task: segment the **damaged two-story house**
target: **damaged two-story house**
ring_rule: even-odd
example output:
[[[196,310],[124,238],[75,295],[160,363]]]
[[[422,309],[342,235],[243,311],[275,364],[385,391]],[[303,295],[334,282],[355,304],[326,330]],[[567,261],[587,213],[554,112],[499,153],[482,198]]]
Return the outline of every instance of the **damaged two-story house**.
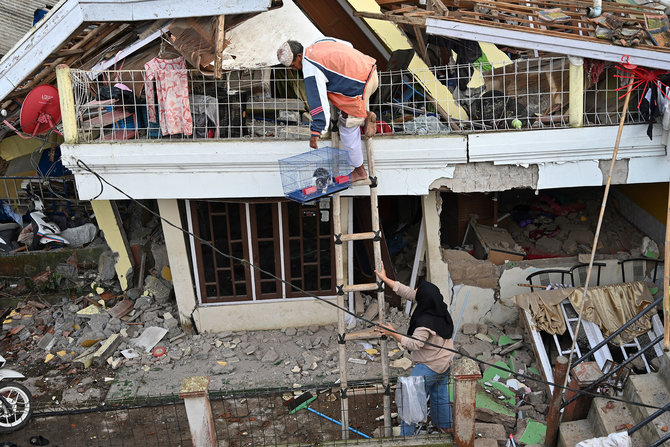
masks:
[[[607,258],[598,269],[600,284],[619,282],[622,269],[616,254],[635,252],[644,237],[662,243],[669,172],[666,129],[650,115],[648,95],[670,66],[670,50],[639,33],[631,38],[625,28],[638,28],[659,12],[651,7],[605,5],[603,19],[589,19],[577,7],[553,16],[537,6],[511,10],[502,7],[462,5],[448,1],[409,2],[410,6],[372,0],[304,1],[195,1],[178,7],[161,1],[61,1],[56,5],[0,62],[0,96],[12,122],[18,125],[21,100],[35,86],[46,83],[58,86],[64,141],[60,146],[63,166],[74,174],[79,199],[90,201],[97,223],[117,258],[115,271],[124,289],[134,285],[140,266],[127,240],[118,208],[129,200],[154,201],[160,213],[180,322],[201,331],[246,330],[332,323],[337,317],[336,309],[290,288],[292,284],[330,301],[336,298],[332,203],[327,199],[304,204],[286,200],[277,161],[308,151],[309,115],[300,75],[277,66],[276,47],[288,38],[308,43],[323,36],[342,38],[377,60],[381,83],[370,103],[378,118],[378,134],[373,141],[387,262],[402,252],[415,277],[424,274],[444,290],[453,313],[461,312],[463,322],[503,324],[519,318],[514,296],[528,291],[526,277],[540,269],[577,266],[590,251],[597,213],[615,145],[619,149],[611,180],[616,206],[635,226],[622,224],[604,236],[598,257]],[[368,187],[356,186],[343,192],[342,227],[351,231],[369,224],[364,211]],[[373,278],[366,246],[350,245],[347,256],[357,260],[349,275]],[[642,75],[630,64],[655,71],[649,89],[636,84],[627,110],[622,110],[627,84]],[[173,93],[179,102],[179,117],[159,103]],[[180,74],[172,78],[162,75],[169,67]],[[220,255],[207,242],[235,258]]]

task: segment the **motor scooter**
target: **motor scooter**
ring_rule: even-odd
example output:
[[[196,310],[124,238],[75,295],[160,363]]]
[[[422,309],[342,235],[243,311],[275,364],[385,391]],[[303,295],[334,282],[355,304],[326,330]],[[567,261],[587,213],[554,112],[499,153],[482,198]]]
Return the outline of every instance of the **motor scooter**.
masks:
[[[33,397],[30,391],[23,385],[10,379],[25,379],[25,376],[18,372],[13,370],[4,368],[6,362],[5,358],[0,355],[0,433],[9,433],[20,429],[26,425],[31,417],[33,412]]]
[[[44,245],[52,243],[63,245],[69,245],[69,241],[67,239],[60,235],[61,230],[56,224],[48,220],[43,211],[45,207],[39,197],[33,195],[32,198],[34,206],[34,211],[30,212],[30,216],[33,226],[33,241],[31,247],[34,250],[38,248],[40,244]]]

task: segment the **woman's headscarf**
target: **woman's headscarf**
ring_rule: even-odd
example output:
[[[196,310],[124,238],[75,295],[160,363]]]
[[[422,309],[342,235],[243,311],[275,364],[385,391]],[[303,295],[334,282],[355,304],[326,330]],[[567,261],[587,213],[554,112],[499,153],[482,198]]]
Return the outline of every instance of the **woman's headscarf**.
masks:
[[[415,299],[417,304],[410,319],[408,333],[411,336],[417,327],[425,327],[433,330],[444,339],[448,339],[452,338],[453,332],[453,322],[442,296],[438,287],[428,281],[424,281],[417,289]]]

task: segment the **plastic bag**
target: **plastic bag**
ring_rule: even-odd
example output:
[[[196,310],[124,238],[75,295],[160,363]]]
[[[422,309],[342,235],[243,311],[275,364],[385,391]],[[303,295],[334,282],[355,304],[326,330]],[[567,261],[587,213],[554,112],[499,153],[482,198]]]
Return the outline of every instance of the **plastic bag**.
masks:
[[[427,420],[427,395],[425,391],[424,376],[410,376],[408,377],[398,377],[398,385],[396,389],[396,400],[399,416],[406,424],[413,425]]]
[[[632,443],[628,433],[624,431],[625,432],[611,433],[606,437],[594,438],[583,441],[577,443],[575,447],[631,447]]]

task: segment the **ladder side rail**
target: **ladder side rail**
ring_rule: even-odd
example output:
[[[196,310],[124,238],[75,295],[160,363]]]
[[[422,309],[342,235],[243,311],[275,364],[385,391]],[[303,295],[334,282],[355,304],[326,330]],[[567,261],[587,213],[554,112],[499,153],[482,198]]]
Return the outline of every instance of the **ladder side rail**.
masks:
[[[381,236],[378,205],[378,188],[372,185],[370,188],[370,198],[372,229],[376,236],[373,240],[373,245],[375,270],[379,270],[382,265],[381,240]],[[382,337],[379,342],[382,368],[382,383],[385,389],[389,391],[389,368],[388,345],[386,337]],[[392,436],[391,409],[391,397],[390,391],[384,393],[383,397],[384,411],[384,432],[386,437]],[[368,174],[370,177],[373,185],[377,183],[375,178],[376,174],[374,159],[374,151],[371,137],[365,140],[368,163]],[[385,300],[383,287],[380,287],[377,293],[378,306],[379,312],[379,323],[386,323],[385,306]]]

